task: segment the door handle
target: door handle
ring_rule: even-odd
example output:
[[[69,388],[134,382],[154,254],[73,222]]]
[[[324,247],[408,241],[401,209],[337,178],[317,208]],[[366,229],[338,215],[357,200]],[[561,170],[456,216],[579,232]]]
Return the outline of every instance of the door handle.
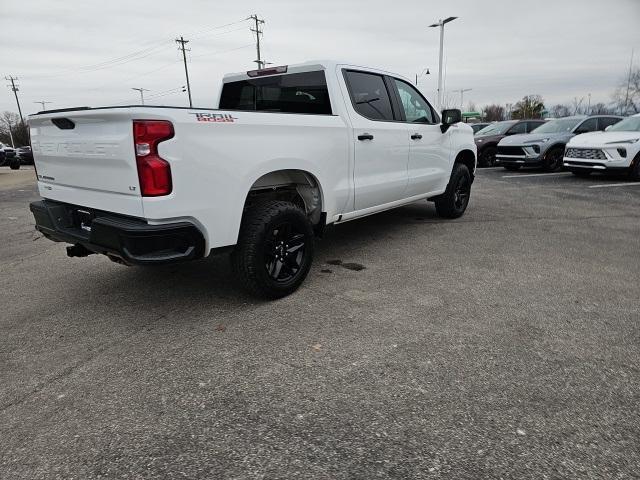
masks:
[[[357,139],[362,141],[365,140],[373,140],[373,135],[366,133],[364,134],[358,135]]]
[[[422,139],[422,135],[417,133],[415,133],[409,137],[413,140],[417,140]]]

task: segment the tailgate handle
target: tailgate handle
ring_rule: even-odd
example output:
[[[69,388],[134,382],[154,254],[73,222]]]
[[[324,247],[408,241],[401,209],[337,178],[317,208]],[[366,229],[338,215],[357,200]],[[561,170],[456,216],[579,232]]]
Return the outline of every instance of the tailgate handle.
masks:
[[[59,128],[65,130],[70,130],[75,128],[75,123],[69,119],[67,118],[52,118],[52,123]]]

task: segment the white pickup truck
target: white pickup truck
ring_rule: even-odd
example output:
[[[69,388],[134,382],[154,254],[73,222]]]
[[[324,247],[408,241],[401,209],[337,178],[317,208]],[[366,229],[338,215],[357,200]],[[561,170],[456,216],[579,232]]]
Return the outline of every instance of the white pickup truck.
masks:
[[[459,218],[467,208],[476,165],[476,149],[471,128],[461,122],[460,110],[444,110],[441,117],[407,78],[372,68],[321,61],[225,75],[217,109],[138,106],[49,110],[30,116],[29,123],[39,191],[44,200],[30,204],[39,231],[52,240],[70,243],[68,256],[85,256],[97,252],[123,264],[147,265],[190,260],[230,249],[233,266],[243,284],[252,292],[263,297],[278,298],[293,292],[304,281],[312,262],[315,238],[327,224],[337,224],[424,199],[433,201],[440,217]]]

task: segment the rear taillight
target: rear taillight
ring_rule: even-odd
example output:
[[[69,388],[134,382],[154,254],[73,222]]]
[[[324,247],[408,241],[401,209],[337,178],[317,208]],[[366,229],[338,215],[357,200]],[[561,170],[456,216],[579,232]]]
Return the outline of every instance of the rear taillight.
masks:
[[[173,125],[169,121],[149,120],[134,120],[133,125],[134,143],[137,168],[142,196],[159,196],[171,194],[172,188],[171,168],[168,162],[159,156],[157,147],[159,143],[173,137],[174,133]]]

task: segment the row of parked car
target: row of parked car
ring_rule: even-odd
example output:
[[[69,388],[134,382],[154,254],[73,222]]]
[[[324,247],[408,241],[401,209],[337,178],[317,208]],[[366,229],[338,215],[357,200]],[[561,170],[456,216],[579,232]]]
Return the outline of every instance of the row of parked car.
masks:
[[[0,143],[0,166],[8,166],[12,169],[19,169],[21,165],[33,165],[33,154],[30,146],[23,146],[15,149],[7,145]]]
[[[587,176],[594,172],[607,172],[626,173],[635,180],[640,180],[640,114],[625,118],[613,115],[572,116],[548,121],[528,119],[497,122],[486,125],[475,133],[475,141],[478,151],[478,165],[487,167],[498,164],[509,170],[517,170],[523,167],[541,167],[548,172],[564,168],[579,176]]]

